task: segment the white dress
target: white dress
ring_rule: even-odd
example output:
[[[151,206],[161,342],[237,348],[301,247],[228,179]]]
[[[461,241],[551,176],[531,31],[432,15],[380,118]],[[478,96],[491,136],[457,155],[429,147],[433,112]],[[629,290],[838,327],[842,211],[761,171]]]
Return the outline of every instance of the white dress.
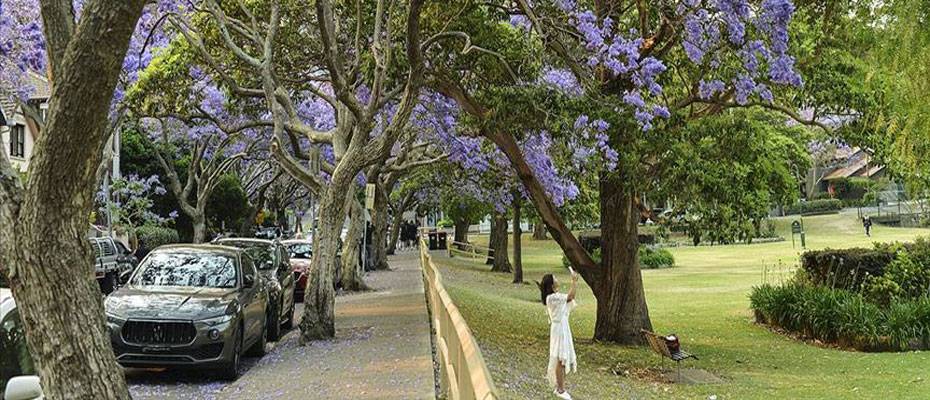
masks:
[[[577,363],[569,321],[570,312],[577,306],[575,301],[568,302],[567,294],[553,293],[546,297],[546,303],[550,324],[549,362],[547,372],[547,379],[553,388],[557,388],[556,373],[557,363],[561,361],[567,374],[576,371]]]

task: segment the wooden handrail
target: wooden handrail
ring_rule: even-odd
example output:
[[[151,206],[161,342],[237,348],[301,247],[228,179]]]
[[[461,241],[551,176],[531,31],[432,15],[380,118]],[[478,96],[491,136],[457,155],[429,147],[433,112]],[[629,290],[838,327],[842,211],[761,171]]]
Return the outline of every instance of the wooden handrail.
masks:
[[[435,332],[440,369],[440,386],[451,400],[495,400],[499,397],[480,350],[466,322],[444,288],[439,270],[434,264],[421,235],[420,242],[420,259],[433,328]]]

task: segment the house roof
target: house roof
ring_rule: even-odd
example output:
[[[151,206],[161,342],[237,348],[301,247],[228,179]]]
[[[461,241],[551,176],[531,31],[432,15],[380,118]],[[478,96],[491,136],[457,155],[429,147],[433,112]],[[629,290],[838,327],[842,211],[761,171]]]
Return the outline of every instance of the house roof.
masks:
[[[862,170],[868,167],[870,159],[869,157],[864,157],[844,167],[836,169],[822,179],[826,180],[832,180],[846,178],[856,175]]]
[[[28,100],[41,102],[47,100],[50,96],[50,86],[47,79],[43,76],[29,70],[26,75],[26,81],[33,89]],[[17,104],[14,100],[14,90],[5,84],[0,83],[0,122],[5,125],[6,120],[12,118],[16,113]]]

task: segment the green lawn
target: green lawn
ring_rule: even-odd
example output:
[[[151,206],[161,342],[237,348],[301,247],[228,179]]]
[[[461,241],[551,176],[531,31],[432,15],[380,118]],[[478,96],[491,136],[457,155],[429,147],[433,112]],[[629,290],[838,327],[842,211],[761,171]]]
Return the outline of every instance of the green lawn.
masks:
[[[579,373],[569,376],[569,388],[576,399],[674,398],[765,399],[930,399],[930,352],[896,353],[860,353],[812,346],[772,332],[752,322],[747,300],[751,287],[762,282],[765,267],[770,282],[788,278],[796,264],[800,249],[793,249],[788,229],[791,219],[779,219],[778,226],[789,241],[750,245],[684,247],[672,249],[677,265],[672,269],[642,271],[651,316],[656,332],[680,334],[685,348],[701,356],[700,361],[690,361],[688,365],[710,371],[725,380],[723,384],[686,386],[663,383],[656,372],[673,369],[672,363],[664,363],[647,349],[592,343],[596,300],[584,284],[579,293],[580,306],[573,315],[572,323],[579,360]],[[475,334],[503,398],[540,399],[552,397],[544,378],[548,349],[548,325],[535,284],[513,285],[509,275],[488,272],[485,265],[463,258],[449,259],[437,255],[435,259],[442,267],[446,286]],[[866,238],[854,213],[804,218],[808,248],[870,246],[871,241],[906,241],[930,231],[874,226],[872,238]],[[527,236],[524,240],[524,267],[527,280],[537,280],[545,273],[555,273],[565,283],[569,276],[561,266],[561,252],[553,241],[533,241]]]

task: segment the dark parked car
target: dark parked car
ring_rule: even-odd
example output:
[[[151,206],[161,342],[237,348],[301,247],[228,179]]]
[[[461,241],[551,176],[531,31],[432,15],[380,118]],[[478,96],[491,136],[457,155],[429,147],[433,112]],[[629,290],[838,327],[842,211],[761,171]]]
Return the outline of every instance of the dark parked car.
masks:
[[[139,260],[133,252],[128,249],[128,247],[118,240],[115,240],[114,243],[116,247],[117,255],[118,255],[117,260],[120,272],[122,274],[128,271],[134,271],[139,264]]]
[[[295,295],[295,278],[292,273],[289,255],[287,250],[279,241],[239,238],[230,238],[226,239],[218,239],[213,243],[244,249],[255,261],[255,265],[268,283],[269,293],[269,302],[268,335],[270,340],[276,341],[280,338],[282,325],[285,329],[292,329],[294,321]]]
[[[252,258],[245,252],[234,247],[203,245],[170,245],[160,247],[149,253],[129,279],[127,284],[108,296],[105,303],[107,324],[117,361],[126,367],[201,367],[218,368],[227,379],[236,379],[243,349],[248,349],[248,355],[263,356],[267,339],[268,293],[264,279],[257,271]]]

